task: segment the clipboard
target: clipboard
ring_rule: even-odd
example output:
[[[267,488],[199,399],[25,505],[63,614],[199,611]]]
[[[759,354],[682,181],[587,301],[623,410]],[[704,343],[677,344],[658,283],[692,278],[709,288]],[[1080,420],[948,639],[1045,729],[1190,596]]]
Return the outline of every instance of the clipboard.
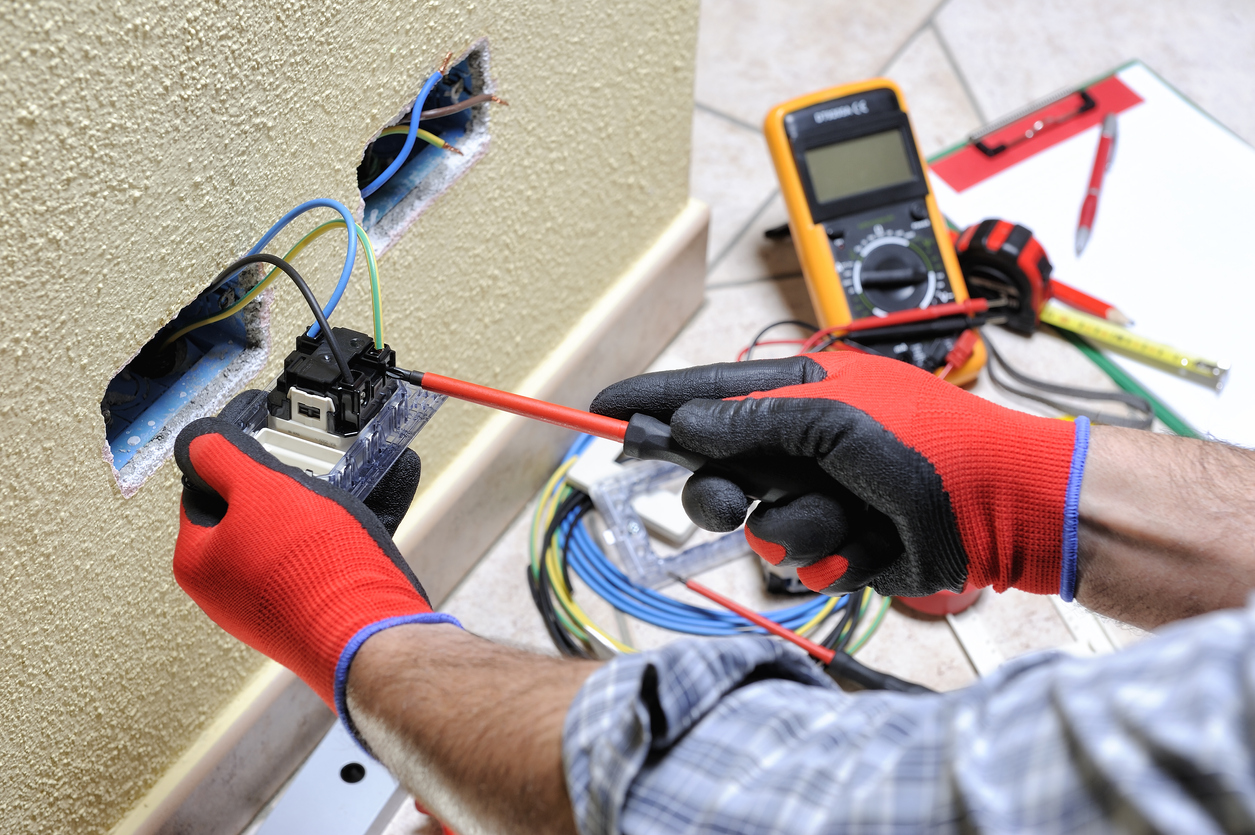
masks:
[[[1133,61],[1083,86],[1095,106],[1081,110],[1081,96],[1070,90],[1035,111],[1017,114],[977,136],[987,150],[969,140],[930,159],[933,187],[941,210],[962,228],[992,216],[1026,225],[1043,245],[1058,278],[1112,302],[1134,320],[1134,332],[1232,365],[1225,387],[1220,393],[1124,356],[1110,356],[1205,435],[1246,447],[1255,447],[1255,248],[1244,245],[1255,226],[1255,149],[1197,107],[1141,62]],[[1119,136],[1114,161],[1107,173],[1091,239],[1081,258],[1074,254],[1075,229],[1090,174],[1103,115],[1113,110],[1119,113]],[[1043,127],[1032,136],[1015,142],[1038,121]]]

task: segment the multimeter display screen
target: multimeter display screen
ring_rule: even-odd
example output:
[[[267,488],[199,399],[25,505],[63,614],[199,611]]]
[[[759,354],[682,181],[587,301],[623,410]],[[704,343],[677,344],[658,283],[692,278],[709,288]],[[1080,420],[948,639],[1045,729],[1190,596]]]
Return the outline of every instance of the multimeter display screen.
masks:
[[[804,151],[813,193],[818,203],[826,203],[850,196],[912,181],[914,177],[904,145],[902,134],[898,128]]]

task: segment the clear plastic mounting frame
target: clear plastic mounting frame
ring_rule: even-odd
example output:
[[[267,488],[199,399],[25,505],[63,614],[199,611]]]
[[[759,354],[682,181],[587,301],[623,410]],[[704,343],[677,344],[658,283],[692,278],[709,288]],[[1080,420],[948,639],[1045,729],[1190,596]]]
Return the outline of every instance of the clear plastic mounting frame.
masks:
[[[447,397],[398,380],[397,389],[358,435],[327,474],[316,476],[362,500],[366,498],[434,414]],[[266,426],[269,415],[265,400],[260,398],[258,409],[240,423],[242,429],[253,437]]]
[[[631,505],[637,495],[662,489],[692,473],[677,465],[658,461],[637,461],[626,467],[623,473],[600,481],[590,488],[590,495],[614,541],[610,543],[619,556],[622,569],[633,582],[649,588],[656,588],[675,582],[672,573],[688,577],[751,553],[743,528],[668,555],[659,553],[646,531],[644,522]]]

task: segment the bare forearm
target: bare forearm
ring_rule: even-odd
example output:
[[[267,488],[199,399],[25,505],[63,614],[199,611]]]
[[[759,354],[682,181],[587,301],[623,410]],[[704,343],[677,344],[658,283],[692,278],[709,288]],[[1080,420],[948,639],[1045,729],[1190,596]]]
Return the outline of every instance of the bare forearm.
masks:
[[[1146,628],[1220,608],[1241,606],[1255,585],[1255,452],[1225,445],[1112,427],[1094,427],[1081,491],[1077,599],[1091,609]]]
[[[347,695],[350,716],[378,757],[423,804],[462,835],[483,832],[574,833],[574,825],[564,777],[561,752],[563,722],[570,702],[597,664],[557,660],[495,645],[448,625],[399,626],[374,635],[360,649],[349,672]]]

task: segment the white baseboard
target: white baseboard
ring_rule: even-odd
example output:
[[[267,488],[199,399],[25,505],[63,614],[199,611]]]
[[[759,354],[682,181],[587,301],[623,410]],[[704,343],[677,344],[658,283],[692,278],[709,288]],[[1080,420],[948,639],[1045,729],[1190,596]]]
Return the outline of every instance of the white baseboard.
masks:
[[[333,720],[322,701],[291,673],[271,661],[258,672],[189,749],[112,831],[110,835],[237,835],[293,773],[322,737]],[[604,295],[518,389],[519,393],[583,408],[604,385],[645,369],[703,302],[709,208],[692,199],[648,252]],[[550,474],[574,436],[570,431],[506,414],[497,414],[418,498],[397,533],[396,541],[438,606],[490,546]]]

